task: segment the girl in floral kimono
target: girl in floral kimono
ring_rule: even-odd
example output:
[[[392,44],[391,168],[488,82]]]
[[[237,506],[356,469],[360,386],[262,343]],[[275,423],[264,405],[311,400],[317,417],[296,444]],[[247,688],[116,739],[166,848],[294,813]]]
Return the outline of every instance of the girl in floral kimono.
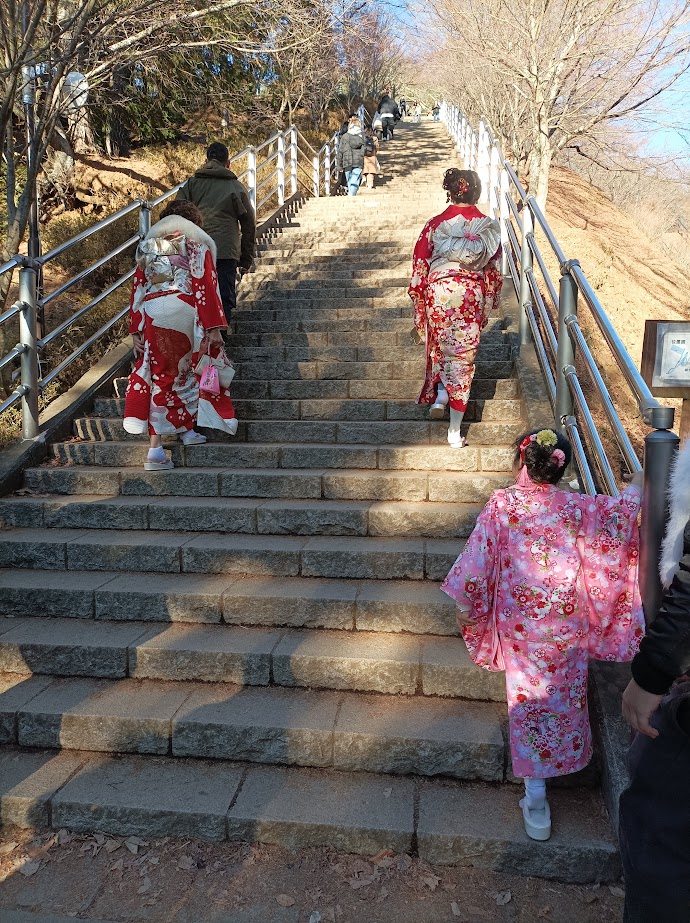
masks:
[[[431,419],[443,419],[446,406],[450,403],[449,445],[459,448],[467,444],[460,431],[475,370],[475,359],[482,329],[486,326],[490,312],[498,306],[502,277],[498,260],[500,253],[500,226],[496,221],[483,215],[476,206],[481,194],[481,183],[477,172],[448,169],[442,182],[450,205],[444,212],[427,222],[414,248],[412,277],[409,290],[414,306],[414,320],[416,331],[426,344],[426,376],[417,403],[433,405],[430,412]]]
[[[125,398],[124,429],[131,434],[150,434],[150,447],[144,467],[148,471],[174,468],[161,445],[161,436],[179,434],[185,446],[205,443],[206,437],[194,431],[195,423],[235,434],[238,425],[229,391],[221,387],[219,395],[199,390],[199,379],[194,371],[201,355],[207,352],[216,356],[222,353],[222,331],[228,327],[220,298],[215,263],[216,244],[201,229],[202,217],[195,205],[184,201],[174,201],[166,208],[161,217],[138,246],[130,309],[130,327],[137,361],[129,379]]]
[[[546,798],[545,779],[580,771],[592,757],[592,738],[587,705],[588,660],[631,661],[643,636],[644,620],[637,584],[638,546],[637,522],[641,501],[641,474],[616,498],[604,495],[590,496],[562,490],[557,486],[571,458],[570,442],[560,433],[547,429],[529,434],[518,442],[515,464],[520,473],[514,486],[493,493],[464,549],[441,587],[458,605],[458,621],[470,655],[477,665],[493,671],[505,669],[513,772],[525,780],[525,796],[520,802],[527,834],[534,839],[547,840],[551,831],[550,807]]]

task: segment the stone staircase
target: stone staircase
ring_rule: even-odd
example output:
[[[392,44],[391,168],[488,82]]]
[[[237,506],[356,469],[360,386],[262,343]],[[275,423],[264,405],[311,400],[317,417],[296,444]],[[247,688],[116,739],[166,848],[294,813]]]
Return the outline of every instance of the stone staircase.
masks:
[[[233,391],[241,424],[236,439],[187,448],[172,442],[173,472],[144,472],[145,443],[124,433],[121,422],[124,379],[95,403],[92,416],[74,419],[74,440],[52,445],[53,463],[25,472],[25,490],[0,502],[0,798],[4,822],[126,833],[256,840],[293,846],[324,845],[355,852],[411,851],[434,863],[457,863],[584,882],[617,875],[617,852],[596,786],[581,780],[553,791],[554,837],[543,845],[525,837],[507,750],[504,681],[473,666],[455,627],[453,605],[438,589],[491,491],[510,482],[511,443],[526,424],[505,321],[493,318],[482,339],[466,428],[471,447],[458,451],[446,446],[446,427],[414,403],[423,373],[423,351],[410,343],[411,311],[407,290],[410,250],[425,220],[445,207],[439,178],[456,157],[441,125],[405,125],[381,154],[385,182],[356,198],[311,199],[264,242],[256,271],[243,281],[231,351],[238,372]]]

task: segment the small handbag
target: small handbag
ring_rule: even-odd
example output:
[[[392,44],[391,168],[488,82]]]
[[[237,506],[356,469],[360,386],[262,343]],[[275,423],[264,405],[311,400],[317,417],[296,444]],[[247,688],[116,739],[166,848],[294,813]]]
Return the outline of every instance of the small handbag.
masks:
[[[225,389],[229,387],[235,376],[235,370],[231,362],[223,350],[217,357],[212,357],[205,353],[199,360],[195,369],[196,374],[202,376],[206,368],[212,367],[217,370],[220,387]]]
[[[219,372],[215,365],[208,363],[202,371],[199,387],[201,391],[217,395],[220,395],[220,387]]]

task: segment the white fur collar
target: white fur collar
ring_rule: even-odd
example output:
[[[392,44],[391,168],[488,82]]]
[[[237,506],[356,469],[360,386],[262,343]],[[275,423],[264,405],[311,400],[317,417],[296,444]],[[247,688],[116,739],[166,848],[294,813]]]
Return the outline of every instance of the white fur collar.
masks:
[[[177,232],[194,241],[207,247],[210,251],[215,264],[217,257],[217,249],[215,243],[210,236],[194,223],[178,215],[171,215],[162,219],[152,226],[144,239],[160,237],[165,237]]]
[[[683,554],[685,528],[690,518],[690,439],[688,439],[678,453],[673,466],[669,485],[670,515],[662,545],[659,569],[662,582],[666,588],[670,585],[677,570],[679,562]]]

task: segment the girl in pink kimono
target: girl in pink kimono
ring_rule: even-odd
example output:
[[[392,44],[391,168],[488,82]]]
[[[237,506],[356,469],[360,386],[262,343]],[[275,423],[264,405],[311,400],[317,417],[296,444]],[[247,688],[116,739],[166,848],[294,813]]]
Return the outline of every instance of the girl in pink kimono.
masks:
[[[517,443],[516,464],[519,474],[516,485],[493,493],[463,551],[441,587],[458,605],[458,621],[471,658],[480,666],[493,671],[505,669],[513,772],[525,780],[526,795],[520,802],[528,835],[534,839],[548,840],[551,830],[550,808],[546,799],[545,779],[582,770],[592,758],[592,738],[587,706],[588,660],[630,661],[636,652],[644,632],[644,619],[637,584],[638,546],[637,522],[641,500],[641,474],[617,498],[601,495],[592,497],[562,490],[557,486],[571,458],[571,445],[563,435],[547,428],[527,435]]]

